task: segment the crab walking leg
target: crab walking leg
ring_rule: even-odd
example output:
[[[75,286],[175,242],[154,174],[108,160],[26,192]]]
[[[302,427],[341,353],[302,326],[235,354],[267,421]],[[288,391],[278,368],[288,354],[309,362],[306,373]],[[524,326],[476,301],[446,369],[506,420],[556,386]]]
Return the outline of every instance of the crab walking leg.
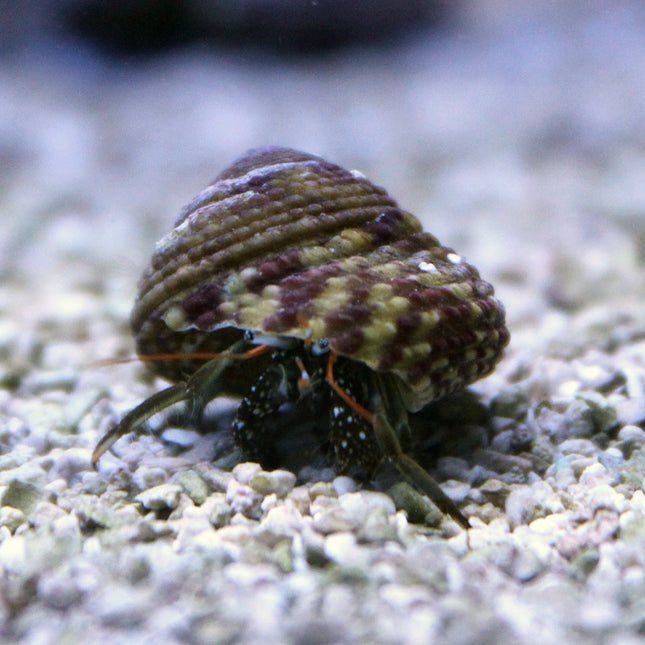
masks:
[[[390,460],[409,483],[426,495],[439,509],[443,513],[451,517],[461,526],[465,529],[470,528],[470,524],[453,502],[443,491],[439,485],[416,461],[402,451],[397,434],[388,420],[384,404],[383,380],[378,374],[374,374],[374,403],[373,426],[377,441],[386,458]]]
[[[390,460],[409,483],[429,497],[442,513],[451,517],[461,526],[466,529],[470,528],[470,524],[453,502],[442,490],[436,481],[413,459],[402,451],[395,432],[385,417],[380,413],[375,413],[374,429],[377,441],[386,458]]]
[[[96,468],[99,460],[114,444],[121,437],[129,433],[138,425],[144,422],[155,414],[177,403],[184,401],[191,401],[196,411],[202,410],[205,404],[220,392],[222,388],[221,380],[225,370],[233,360],[249,359],[262,354],[272,348],[267,345],[261,345],[244,352],[237,353],[246,346],[245,341],[241,341],[231,346],[230,352],[222,353],[221,357],[211,360],[198,369],[187,381],[183,381],[154,394],[132,410],[113,428],[100,439],[93,452],[91,460],[93,467]]]
[[[187,399],[187,390],[186,383],[181,382],[154,394],[132,410],[115,426],[106,433],[98,442],[92,454],[91,460],[92,466],[96,469],[100,459],[113,445],[119,438],[129,433],[138,425],[157,413],[176,403]]]
[[[332,352],[328,361],[326,378],[329,384],[344,401],[372,425],[377,442],[385,458],[391,461],[403,476],[410,484],[429,497],[442,513],[451,517],[464,529],[470,528],[469,522],[462,514],[451,499],[443,492],[439,485],[417,462],[402,451],[396,432],[387,419],[382,392],[383,384],[378,375],[374,374],[373,383],[374,400],[376,412],[372,413],[349,396],[338,384],[334,379],[333,372],[333,366],[337,356]]]

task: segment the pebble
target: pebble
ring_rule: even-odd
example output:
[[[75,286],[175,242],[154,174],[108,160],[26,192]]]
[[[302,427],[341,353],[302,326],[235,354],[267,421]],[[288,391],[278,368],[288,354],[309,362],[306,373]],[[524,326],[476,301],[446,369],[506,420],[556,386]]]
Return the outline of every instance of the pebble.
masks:
[[[140,491],[144,491],[149,489],[166,483],[168,476],[166,469],[143,464],[138,466],[132,477],[132,481],[138,489]]]
[[[303,522],[303,518],[293,504],[287,502],[271,509],[265,516],[261,522],[259,528],[262,533],[268,533],[275,538],[291,537],[302,528]]]
[[[356,482],[353,478],[346,476],[339,476],[333,479],[332,485],[339,497],[347,493],[353,493],[358,490],[358,486]]]
[[[627,501],[624,496],[619,493],[611,486],[607,484],[599,484],[588,490],[585,497],[587,507],[594,512],[600,509],[607,509],[612,510],[618,513],[622,513],[627,508]]]
[[[324,554],[331,561],[344,567],[355,568],[361,570],[365,570],[369,562],[369,551],[357,544],[356,536],[352,533],[348,532],[337,532],[326,537],[324,544]]]
[[[545,476],[554,485],[557,490],[565,490],[570,486],[577,481],[576,474],[569,458],[560,458],[546,470]]]
[[[0,527],[6,527],[13,535],[19,527],[27,522],[27,517],[20,509],[9,506],[2,506],[0,509]]]
[[[588,465],[581,474],[579,480],[580,484],[584,486],[595,486],[607,483],[616,483],[617,477],[610,473],[602,463],[598,462],[595,462]]]
[[[69,485],[82,473],[84,473],[91,469],[91,452],[86,448],[78,448],[74,447],[63,450],[59,450],[53,451],[55,459],[52,467],[49,472],[49,477],[53,479],[62,479]]]
[[[539,517],[543,517],[549,514],[563,510],[562,502],[555,496],[552,488],[545,482],[541,482],[528,486],[521,486],[511,491],[506,501],[506,512],[511,524],[516,526],[530,523]]]
[[[418,585],[404,585],[392,583],[383,585],[379,588],[379,597],[398,612],[409,612],[413,607],[417,607],[422,604],[426,604],[431,605],[433,601],[432,595],[426,586]]]
[[[240,484],[249,485],[253,477],[257,474],[262,471],[260,464],[249,462],[244,462],[235,466],[232,471],[233,476]]]
[[[16,482],[20,486],[29,484],[39,488],[44,488],[47,484],[49,480],[48,476],[45,470],[38,464],[31,462],[12,468],[0,470],[0,486],[9,485],[12,481]]]
[[[20,574],[27,564],[27,555],[26,540],[24,536],[17,535],[9,537],[0,543],[0,562],[5,572],[9,573]]]
[[[63,568],[52,571],[46,571],[38,580],[36,592],[41,599],[50,607],[59,611],[65,611],[80,601],[83,596],[83,591],[78,585],[71,572],[68,568]]]
[[[577,399],[582,401],[588,406],[595,433],[607,433],[613,429],[618,423],[618,415],[615,406],[602,395],[600,393],[592,391],[585,391],[577,393]]]
[[[135,501],[140,502],[146,509],[151,510],[174,509],[178,507],[181,493],[183,488],[177,484],[170,484],[166,483],[151,488],[141,492],[135,497]]]
[[[208,497],[210,492],[208,485],[198,473],[189,469],[179,471],[173,478],[173,482],[177,482],[184,492],[196,505],[200,505],[204,503]]]
[[[216,528],[220,528],[228,524],[233,514],[233,511],[226,500],[226,496],[222,493],[213,493],[205,500],[201,507],[206,514],[211,524]]]
[[[67,513],[57,505],[49,502],[42,501],[37,503],[34,509],[30,520],[34,527],[43,526],[49,526],[57,519],[67,516]]]
[[[107,585],[94,597],[89,602],[92,613],[98,617],[104,626],[128,630],[134,629],[143,623],[148,615],[155,610],[154,600],[149,588],[140,588],[118,585],[113,583]]]
[[[645,448],[640,448],[633,451],[629,459],[619,468],[619,474],[621,481],[634,489],[640,488],[644,484],[645,470]]]
[[[309,497],[312,502],[319,496],[330,498],[338,497],[338,493],[332,483],[328,482],[324,482],[320,481],[313,484],[309,487],[308,491]]]
[[[383,507],[373,507],[368,510],[367,515],[356,533],[357,537],[361,542],[370,543],[374,542],[381,543],[388,541],[394,541],[398,539],[398,528],[397,523],[393,520],[394,516]]]
[[[345,509],[338,504],[331,506],[325,507],[315,504],[312,507],[312,526],[318,531],[324,534],[328,534],[353,530],[359,527],[359,523],[356,518]]]
[[[296,480],[296,476],[291,472],[284,470],[277,470],[270,472],[260,471],[253,475],[248,484],[257,492],[263,496],[274,494],[281,499],[285,498],[294,488]]]
[[[483,498],[491,502],[497,506],[503,507],[510,492],[510,487],[505,483],[497,479],[489,479],[481,485],[478,489],[482,494]]]
[[[271,583],[276,583],[278,580],[278,573],[273,565],[265,564],[250,565],[243,563],[231,563],[225,567],[223,573],[225,577],[236,585],[247,588],[253,588]]]
[[[632,425],[624,425],[618,433],[617,438],[620,442],[628,443],[632,445],[637,445],[639,446],[645,444],[645,430],[644,430],[638,426]]]
[[[396,509],[405,511],[410,522],[420,524],[424,522],[430,509],[429,505],[425,498],[415,489],[405,482],[396,482],[388,491],[388,495],[392,500]]]
[[[362,491],[354,493],[346,493],[340,496],[338,500],[340,507],[346,511],[348,515],[353,516],[358,524],[363,524],[369,512],[373,509],[380,509],[390,516],[397,512],[393,501],[387,494],[371,491]]]
[[[441,487],[444,493],[454,502],[458,504],[464,502],[470,493],[471,487],[469,483],[455,480],[449,480],[442,482]]]
[[[232,479],[229,483],[226,493],[226,501],[229,505],[233,513],[240,513],[249,518],[258,518],[260,514],[262,500],[262,496],[249,486],[242,483],[236,479]]]
[[[54,495],[45,490],[45,488],[20,479],[12,479],[8,484],[0,488],[0,506],[7,506],[19,509],[26,515],[30,515],[34,510],[38,502],[54,498]]]
[[[205,532],[210,535],[215,532],[207,514],[202,507],[189,507],[182,512],[182,517],[176,537],[173,543],[173,548],[179,552],[192,547],[195,543],[199,535]]]
[[[587,457],[593,456],[598,452],[598,448],[596,446],[590,439],[569,439],[562,442],[559,447],[560,453],[563,455],[575,454]]]
[[[288,498],[295,506],[302,515],[308,515],[312,499],[309,490],[306,486],[299,486],[294,488],[288,496]]]
[[[491,400],[491,411],[494,416],[518,420],[522,420],[525,417],[530,405],[530,400],[527,392],[525,388],[521,386],[506,387]]]

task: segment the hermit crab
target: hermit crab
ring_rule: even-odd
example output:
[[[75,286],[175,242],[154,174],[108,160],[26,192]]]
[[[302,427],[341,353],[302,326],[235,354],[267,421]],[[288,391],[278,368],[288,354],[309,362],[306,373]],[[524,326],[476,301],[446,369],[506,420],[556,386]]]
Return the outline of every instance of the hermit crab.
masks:
[[[464,528],[469,522],[424,469],[402,450],[400,440],[409,431],[407,416],[443,395],[460,389],[491,372],[509,339],[503,306],[494,296],[494,290],[463,258],[423,230],[419,221],[358,172],[350,172],[319,157],[287,148],[273,147],[251,151],[225,170],[183,210],[172,231],[157,243],[150,266],[141,279],[131,319],[138,355],[159,375],[175,384],[143,401],[99,441],[93,453],[94,466],[117,439],[154,414],[182,400],[198,408],[220,394],[242,398],[233,427],[235,442],[245,457],[262,462],[273,449],[275,421],[285,403],[306,404],[326,433],[338,473],[347,472],[357,466],[372,474],[383,460],[390,460],[403,476]]]

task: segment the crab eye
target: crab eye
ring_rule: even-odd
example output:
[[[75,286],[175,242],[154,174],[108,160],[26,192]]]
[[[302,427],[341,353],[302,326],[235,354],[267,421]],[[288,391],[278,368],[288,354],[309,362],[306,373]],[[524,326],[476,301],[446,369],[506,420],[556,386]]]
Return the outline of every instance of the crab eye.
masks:
[[[318,356],[328,353],[330,350],[330,342],[326,339],[322,339],[319,341],[314,342],[311,346],[311,350],[313,355]]]

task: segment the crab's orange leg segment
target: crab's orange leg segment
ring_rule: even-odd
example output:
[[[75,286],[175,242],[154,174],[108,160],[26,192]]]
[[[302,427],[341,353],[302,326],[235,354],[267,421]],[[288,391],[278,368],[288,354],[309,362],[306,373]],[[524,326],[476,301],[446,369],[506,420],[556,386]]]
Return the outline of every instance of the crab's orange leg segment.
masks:
[[[375,417],[370,411],[353,399],[335,380],[333,373],[333,366],[337,358],[337,354],[334,352],[330,352],[326,373],[326,378],[329,384],[342,400],[352,409],[365,419],[369,424],[373,426],[375,421]]]
[[[150,354],[139,356],[132,356],[124,358],[109,359],[94,361],[87,366],[89,367],[101,367],[138,362],[161,362],[170,361],[193,360],[197,361],[204,360],[216,360],[221,359],[240,360],[244,360],[256,357],[265,353],[273,348],[269,345],[263,344],[255,347],[247,351],[239,353],[234,353],[229,351],[221,352],[178,352],[170,353]]]

